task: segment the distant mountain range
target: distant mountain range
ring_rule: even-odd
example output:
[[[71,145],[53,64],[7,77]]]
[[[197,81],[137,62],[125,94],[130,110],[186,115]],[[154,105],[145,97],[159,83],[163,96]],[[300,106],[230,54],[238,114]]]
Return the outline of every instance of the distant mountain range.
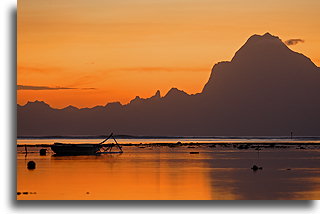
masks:
[[[73,135],[102,135],[112,132],[119,134],[153,136],[281,136],[290,135],[291,131],[300,136],[320,136],[320,69],[307,57],[291,50],[276,36],[267,33],[263,35],[253,35],[247,41],[236,53],[231,61],[221,62],[213,66],[210,78],[204,87],[201,93],[190,95],[176,88],[172,88],[166,95],[161,96],[159,90],[151,98],[143,99],[138,96],[126,105],[122,105],[118,102],[110,103],[105,106],[99,106],[79,109],[71,106],[61,109],[54,109],[42,101],[29,102],[23,106],[17,105],[18,129],[18,136]]]

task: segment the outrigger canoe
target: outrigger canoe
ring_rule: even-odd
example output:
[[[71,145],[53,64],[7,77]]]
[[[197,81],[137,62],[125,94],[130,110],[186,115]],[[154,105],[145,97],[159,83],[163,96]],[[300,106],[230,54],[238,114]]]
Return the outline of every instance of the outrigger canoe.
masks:
[[[57,155],[93,155],[109,153],[123,153],[123,151],[121,147],[113,136],[113,134],[112,134],[104,140],[98,144],[76,144],[58,143],[54,143],[51,147],[52,151]],[[116,144],[110,144],[104,145],[105,142],[112,137]],[[112,152],[112,147],[117,146],[119,150],[118,152]]]

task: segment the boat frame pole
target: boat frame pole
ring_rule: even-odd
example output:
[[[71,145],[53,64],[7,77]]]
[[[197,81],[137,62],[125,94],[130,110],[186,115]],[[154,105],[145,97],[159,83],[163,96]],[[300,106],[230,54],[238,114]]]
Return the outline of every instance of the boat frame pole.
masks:
[[[121,151],[122,154],[123,152],[122,147],[120,146],[116,140],[113,135],[113,133],[111,133],[107,138],[100,143],[98,144],[101,145],[106,142],[106,141],[112,137],[120,151]],[[113,146],[111,147],[110,148],[110,152],[111,150]]]

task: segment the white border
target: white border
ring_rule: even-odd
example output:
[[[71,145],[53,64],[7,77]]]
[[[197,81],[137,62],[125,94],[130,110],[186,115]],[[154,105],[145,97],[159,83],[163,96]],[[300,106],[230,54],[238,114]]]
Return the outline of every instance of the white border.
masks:
[[[309,202],[302,202],[273,201],[269,202],[257,201],[234,201],[227,202],[223,201],[203,202],[177,202],[173,201],[163,202],[151,202],[153,201],[135,202],[106,202],[102,201],[74,202],[69,201],[53,203],[41,201],[21,203],[17,203],[13,198],[15,197],[15,178],[11,178],[15,173],[15,162],[13,161],[15,157],[11,157],[14,146],[9,143],[14,143],[14,136],[11,135],[16,131],[11,129],[15,123],[13,117],[15,109],[12,105],[15,100],[15,85],[12,85],[15,74],[12,74],[12,62],[16,59],[12,59],[13,53],[16,51],[12,50],[12,41],[10,33],[12,30],[11,22],[12,12],[16,6],[16,1],[12,0],[1,0],[0,7],[1,36],[0,51],[1,68],[0,75],[1,98],[0,113],[1,127],[0,156],[1,170],[0,174],[1,178],[0,189],[0,213],[6,214],[13,213],[58,213],[93,213],[105,213],[109,211],[113,213],[164,213],[181,213],[185,214],[204,213],[208,213],[212,214],[214,210],[219,213],[246,213],[244,214],[257,213],[288,213],[292,214],[299,213],[320,213],[320,205],[319,201]]]

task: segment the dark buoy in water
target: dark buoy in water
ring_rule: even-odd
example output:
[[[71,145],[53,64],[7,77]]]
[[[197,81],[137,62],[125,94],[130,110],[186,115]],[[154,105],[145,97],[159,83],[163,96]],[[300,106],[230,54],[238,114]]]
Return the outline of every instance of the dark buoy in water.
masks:
[[[262,167],[258,167],[257,165],[253,165],[251,169],[254,171],[261,170],[264,168]]]
[[[46,149],[40,149],[40,156],[46,156]]]
[[[36,163],[33,161],[29,161],[27,165],[27,168],[30,170],[32,170],[36,168]]]
[[[190,152],[190,154],[199,154],[199,152]]]
[[[257,171],[259,169],[258,166],[254,165],[253,166],[251,169],[254,171]]]

